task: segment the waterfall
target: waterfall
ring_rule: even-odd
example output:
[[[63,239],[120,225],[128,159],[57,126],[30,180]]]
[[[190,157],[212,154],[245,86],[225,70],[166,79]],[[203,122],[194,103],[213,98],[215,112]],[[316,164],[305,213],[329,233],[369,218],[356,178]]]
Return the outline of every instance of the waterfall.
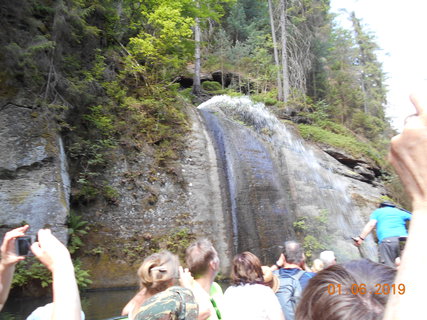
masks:
[[[71,185],[69,176],[68,171],[68,165],[64,147],[63,142],[61,137],[58,137],[59,156],[60,168],[61,175],[63,196],[66,204],[66,206],[67,210],[70,206],[69,200],[70,196]]]
[[[213,138],[225,179],[229,198],[235,252],[248,250],[256,254],[266,263],[274,261],[284,240],[295,239],[294,223],[298,217],[318,217],[322,211],[327,213],[329,228],[333,230],[330,241],[332,250],[344,259],[356,258],[360,254],[351,242],[350,237],[357,234],[364,225],[361,209],[352,200],[348,179],[336,174],[329,165],[322,157],[327,157],[306,144],[304,140],[269,111],[260,103],[254,103],[247,97],[232,98],[228,96],[215,96],[198,107]],[[373,243],[365,246],[363,256],[376,260],[376,250]]]

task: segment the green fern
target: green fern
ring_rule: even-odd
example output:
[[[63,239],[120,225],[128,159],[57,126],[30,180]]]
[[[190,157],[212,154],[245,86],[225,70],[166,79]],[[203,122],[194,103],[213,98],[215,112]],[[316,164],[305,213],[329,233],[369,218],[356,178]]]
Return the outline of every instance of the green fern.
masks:
[[[83,220],[82,216],[79,215],[72,211],[68,217],[68,227],[69,241],[68,248],[71,253],[75,253],[83,244],[82,237],[88,233],[89,228],[88,221]]]

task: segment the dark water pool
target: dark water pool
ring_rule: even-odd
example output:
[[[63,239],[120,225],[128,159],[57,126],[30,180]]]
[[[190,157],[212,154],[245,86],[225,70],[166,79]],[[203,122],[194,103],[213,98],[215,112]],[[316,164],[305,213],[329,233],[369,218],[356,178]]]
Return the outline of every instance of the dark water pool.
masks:
[[[138,292],[138,287],[132,288],[119,288],[104,290],[88,291],[81,293],[81,301],[86,320],[103,320],[119,316],[123,308],[132,297]],[[0,313],[0,320],[24,320],[37,308],[53,301],[51,297],[34,299],[28,298],[9,298],[4,308]],[[219,282],[224,292],[229,285],[227,281]]]
[[[137,292],[137,288],[127,288],[123,289],[114,289],[94,291],[81,293],[82,307],[87,320],[100,320],[107,319],[112,317],[119,316],[122,309],[133,296]],[[4,308],[0,314],[0,320],[25,320],[28,315],[38,307],[51,302],[51,298],[39,298],[35,299],[23,298],[16,298],[8,300]]]

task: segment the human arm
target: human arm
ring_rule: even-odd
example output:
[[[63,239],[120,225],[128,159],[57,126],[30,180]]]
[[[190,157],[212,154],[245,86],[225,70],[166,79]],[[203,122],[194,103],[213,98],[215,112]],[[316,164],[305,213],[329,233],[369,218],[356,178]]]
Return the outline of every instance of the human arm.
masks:
[[[364,240],[376,226],[377,220],[373,219],[371,219],[364,227],[360,235],[355,238],[356,239],[354,244],[357,246],[360,246],[363,242]]]
[[[304,261],[303,268],[302,269],[308,272],[312,272],[311,268],[307,265],[306,261]]]
[[[28,225],[11,230],[6,233],[0,250],[1,254],[0,269],[0,311],[6,302],[10,289],[16,264],[20,261],[25,259],[25,257],[16,255],[15,246],[15,239],[18,237],[24,236],[29,226]]]
[[[275,264],[270,267],[271,271],[275,271],[279,269],[285,265],[285,262],[286,260],[283,253],[281,253],[278,260],[277,260]]]
[[[185,268],[185,269],[181,266],[179,266],[179,285],[185,288],[192,290],[192,291],[199,306],[199,311],[198,315],[197,320],[205,320],[209,318],[211,314],[211,312],[209,308],[210,307],[203,304],[205,303],[200,303],[200,298],[199,296],[195,294],[194,287],[194,281],[195,281],[191,273],[188,268]]]
[[[129,315],[128,319],[133,319],[133,316],[146,299],[147,299],[146,290],[147,289],[143,288],[131,299],[123,309],[121,315],[126,316],[124,315]]]
[[[411,100],[417,110],[417,114],[408,118],[403,131],[392,139],[389,160],[394,167],[412,201],[412,220],[409,231],[409,235],[395,281],[396,286],[402,283],[405,287],[405,294],[394,294],[389,297],[384,318],[386,320],[407,319],[409,314],[422,314],[424,310],[424,299],[427,282],[426,277],[420,277],[420,270],[427,266],[427,251],[422,249],[425,244],[425,233],[427,229],[427,114],[427,100],[422,101],[419,97],[411,96]]]
[[[193,289],[194,281],[194,279],[191,273],[188,268],[185,268],[185,269],[181,266],[179,266],[179,285],[183,287],[187,288],[191,290]]]
[[[52,272],[53,286],[53,311],[51,320],[81,320],[81,306],[79,293],[74,271],[74,267],[68,250],[56,237],[52,235],[51,231],[46,229],[41,229],[38,233],[38,242],[33,243],[31,249],[36,257]]]

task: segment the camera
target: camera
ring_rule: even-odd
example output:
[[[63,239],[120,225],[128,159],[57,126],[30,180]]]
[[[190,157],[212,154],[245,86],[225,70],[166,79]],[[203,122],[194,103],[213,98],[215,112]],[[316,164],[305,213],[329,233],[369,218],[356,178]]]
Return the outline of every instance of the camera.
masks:
[[[31,254],[32,253],[30,249],[31,245],[33,241],[31,236],[24,236],[16,238],[16,242],[17,254],[20,256],[27,256]]]

